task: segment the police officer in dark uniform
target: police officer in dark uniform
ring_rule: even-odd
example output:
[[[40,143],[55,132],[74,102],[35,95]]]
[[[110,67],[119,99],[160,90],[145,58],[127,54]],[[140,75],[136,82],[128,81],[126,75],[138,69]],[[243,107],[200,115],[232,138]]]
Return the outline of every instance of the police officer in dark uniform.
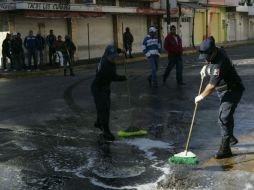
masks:
[[[97,66],[96,72],[96,76],[92,83],[91,88],[91,89],[96,107],[97,115],[97,121],[95,122],[95,126],[103,131],[103,135],[105,139],[109,140],[113,140],[115,139],[109,128],[110,106],[110,85],[112,81],[124,81],[126,80],[126,76],[117,75],[116,70],[116,66],[115,64],[118,59],[118,54],[122,52],[122,50],[114,47],[113,45],[108,45],[105,50],[100,62]]]
[[[200,101],[216,90],[220,99],[219,116],[218,121],[221,128],[222,133],[222,139],[221,144],[219,150],[215,156],[216,159],[220,159],[227,158],[232,156],[230,145],[238,144],[238,140],[233,136],[234,122],[234,118],[233,116],[236,108],[242,96],[244,89],[241,79],[237,73],[230,59],[227,54],[223,48],[216,47],[214,37],[210,37],[201,43],[199,52],[200,52],[199,59],[205,59],[209,63],[203,67],[200,73],[202,78],[209,74],[210,79],[204,91],[199,95],[195,99],[195,103]]]

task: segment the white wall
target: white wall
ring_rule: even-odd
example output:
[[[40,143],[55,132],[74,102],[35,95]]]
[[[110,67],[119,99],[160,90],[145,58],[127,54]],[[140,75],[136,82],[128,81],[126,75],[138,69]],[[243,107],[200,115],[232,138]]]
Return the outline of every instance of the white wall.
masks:
[[[250,19],[249,20],[249,37],[248,35],[249,39],[254,39],[254,19],[252,18]]]
[[[21,36],[23,40],[28,34],[29,30],[33,30],[34,35],[36,35],[38,33],[39,29],[39,24],[40,26],[41,34],[44,38],[45,37],[49,34],[49,30],[52,29],[54,30],[54,33],[56,36],[61,35],[63,36],[63,40],[65,35],[67,35],[67,28],[66,19],[64,18],[55,19],[45,18],[28,18],[20,15],[15,17],[14,31],[22,33],[21,34]],[[47,54],[48,49],[47,46],[44,55],[44,62],[48,63],[49,62],[48,57],[48,52]]]
[[[138,16],[124,15],[120,18],[122,18],[123,30],[123,32],[125,32],[125,28],[128,27],[129,27],[132,34],[134,38],[133,47],[133,53],[142,52],[142,51],[141,47],[145,36],[148,34],[147,31],[147,23],[146,16]]]
[[[107,15],[103,17],[91,18],[82,18],[78,19],[78,42],[77,44],[79,52],[79,59],[87,59],[89,58],[88,45],[88,25],[89,23],[90,49],[90,58],[94,58],[101,57],[104,51],[106,46],[109,44],[113,44],[113,25],[112,16],[108,15]]]
[[[16,32],[20,32],[23,38],[28,35],[29,30],[33,30],[35,36],[39,30],[39,28],[38,24],[40,23],[45,27],[41,27],[41,32],[42,36],[46,37],[49,33],[49,30],[52,29],[54,30],[54,34],[57,36],[58,35],[62,35],[63,37],[67,34],[67,30],[66,19],[58,19],[40,18],[42,19],[36,18],[29,18],[21,16],[16,16],[15,19],[15,24],[14,29]]]
[[[247,14],[239,13],[237,13],[236,16],[236,40],[238,41],[243,40],[247,40],[248,38],[248,18]]]

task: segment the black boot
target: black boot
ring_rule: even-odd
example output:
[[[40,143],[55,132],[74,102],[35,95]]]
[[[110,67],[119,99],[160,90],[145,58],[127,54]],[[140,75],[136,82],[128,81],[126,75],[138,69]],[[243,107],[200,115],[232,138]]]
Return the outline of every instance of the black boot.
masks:
[[[94,128],[95,127],[103,131],[103,129],[101,125],[101,123],[100,125],[98,121],[97,120],[94,124]]]
[[[75,76],[74,71],[73,73],[73,69],[70,69],[70,76]]]
[[[105,139],[106,140],[110,141],[114,141],[115,139],[114,135],[111,133],[108,126],[104,126],[103,129],[103,136]]]
[[[152,85],[152,83],[151,76],[148,76],[147,78],[149,85],[150,88]]]
[[[231,146],[237,144],[238,142],[237,138],[236,138],[232,135],[230,139],[230,144]]]
[[[64,76],[66,76],[66,69],[64,69]]]
[[[232,153],[230,147],[230,140],[229,138],[227,139],[222,139],[222,140],[219,151],[217,153],[215,156],[215,159],[220,159],[232,157]]]
[[[166,84],[166,81],[167,79],[165,75],[163,75],[163,84]]]

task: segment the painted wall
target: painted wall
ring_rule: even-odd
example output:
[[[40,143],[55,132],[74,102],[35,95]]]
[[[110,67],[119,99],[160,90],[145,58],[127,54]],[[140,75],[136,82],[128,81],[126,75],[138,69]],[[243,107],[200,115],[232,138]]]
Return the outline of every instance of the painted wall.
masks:
[[[236,39],[236,19],[235,12],[229,12],[227,16],[228,16],[227,21],[227,41],[235,41]]]
[[[194,23],[194,43],[195,45],[199,45],[202,41],[204,38],[206,34],[206,30],[205,29],[206,25],[205,14],[204,10],[197,10],[195,14]]]
[[[249,37],[248,35],[249,39],[254,39],[254,18],[250,18],[249,21]]]
[[[141,48],[144,38],[147,34],[147,18],[148,17],[139,15],[140,16],[130,15],[122,15],[119,20],[121,28],[121,31],[125,32],[125,28],[128,27],[129,27],[132,34],[134,38],[133,47],[133,53],[142,52],[142,50]]]
[[[236,40],[238,41],[243,40],[247,40],[248,38],[249,21],[248,16],[246,13],[236,13]]]
[[[79,59],[87,59],[89,58],[88,37],[88,28],[89,28],[90,50],[90,58],[101,57],[104,52],[105,48],[108,44],[113,44],[113,25],[112,16],[110,15],[106,15],[108,16],[93,18],[81,18],[77,20],[77,25],[78,29],[77,36],[78,41],[77,44],[79,51]]]
[[[55,36],[61,35],[63,36],[63,40],[65,35],[67,35],[67,30],[66,19],[59,19],[39,18],[28,18],[21,15],[15,15],[13,19],[12,30],[11,32],[15,31],[16,32],[20,32],[23,40],[28,34],[29,30],[33,30],[34,35],[35,35],[40,31],[42,36],[45,37],[49,34],[49,30],[53,28]],[[48,49],[47,46],[44,55],[44,62],[49,62],[47,54]]]
[[[209,35],[213,35],[216,41],[220,43],[226,41],[227,39],[227,32],[226,17],[226,13],[225,8],[221,7],[214,7],[209,9],[208,24],[208,28],[209,32],[208,33]]]

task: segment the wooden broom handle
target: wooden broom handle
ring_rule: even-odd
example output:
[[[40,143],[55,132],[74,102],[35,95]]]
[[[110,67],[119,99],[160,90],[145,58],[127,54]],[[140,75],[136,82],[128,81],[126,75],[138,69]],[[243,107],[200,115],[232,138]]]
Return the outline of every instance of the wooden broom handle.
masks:
[[[185,149],[186,154],[187,156],[187,153],[188,149],[191,136],[194,123],[196,115],[197,107],[198,107],[198,103],[195,103],[195,107],[192,119],[191,126],[190,128],[188,137]],[[201,81],[199,89],[198,95],[200,95],[203,83],[204,77],[201,77]]]

